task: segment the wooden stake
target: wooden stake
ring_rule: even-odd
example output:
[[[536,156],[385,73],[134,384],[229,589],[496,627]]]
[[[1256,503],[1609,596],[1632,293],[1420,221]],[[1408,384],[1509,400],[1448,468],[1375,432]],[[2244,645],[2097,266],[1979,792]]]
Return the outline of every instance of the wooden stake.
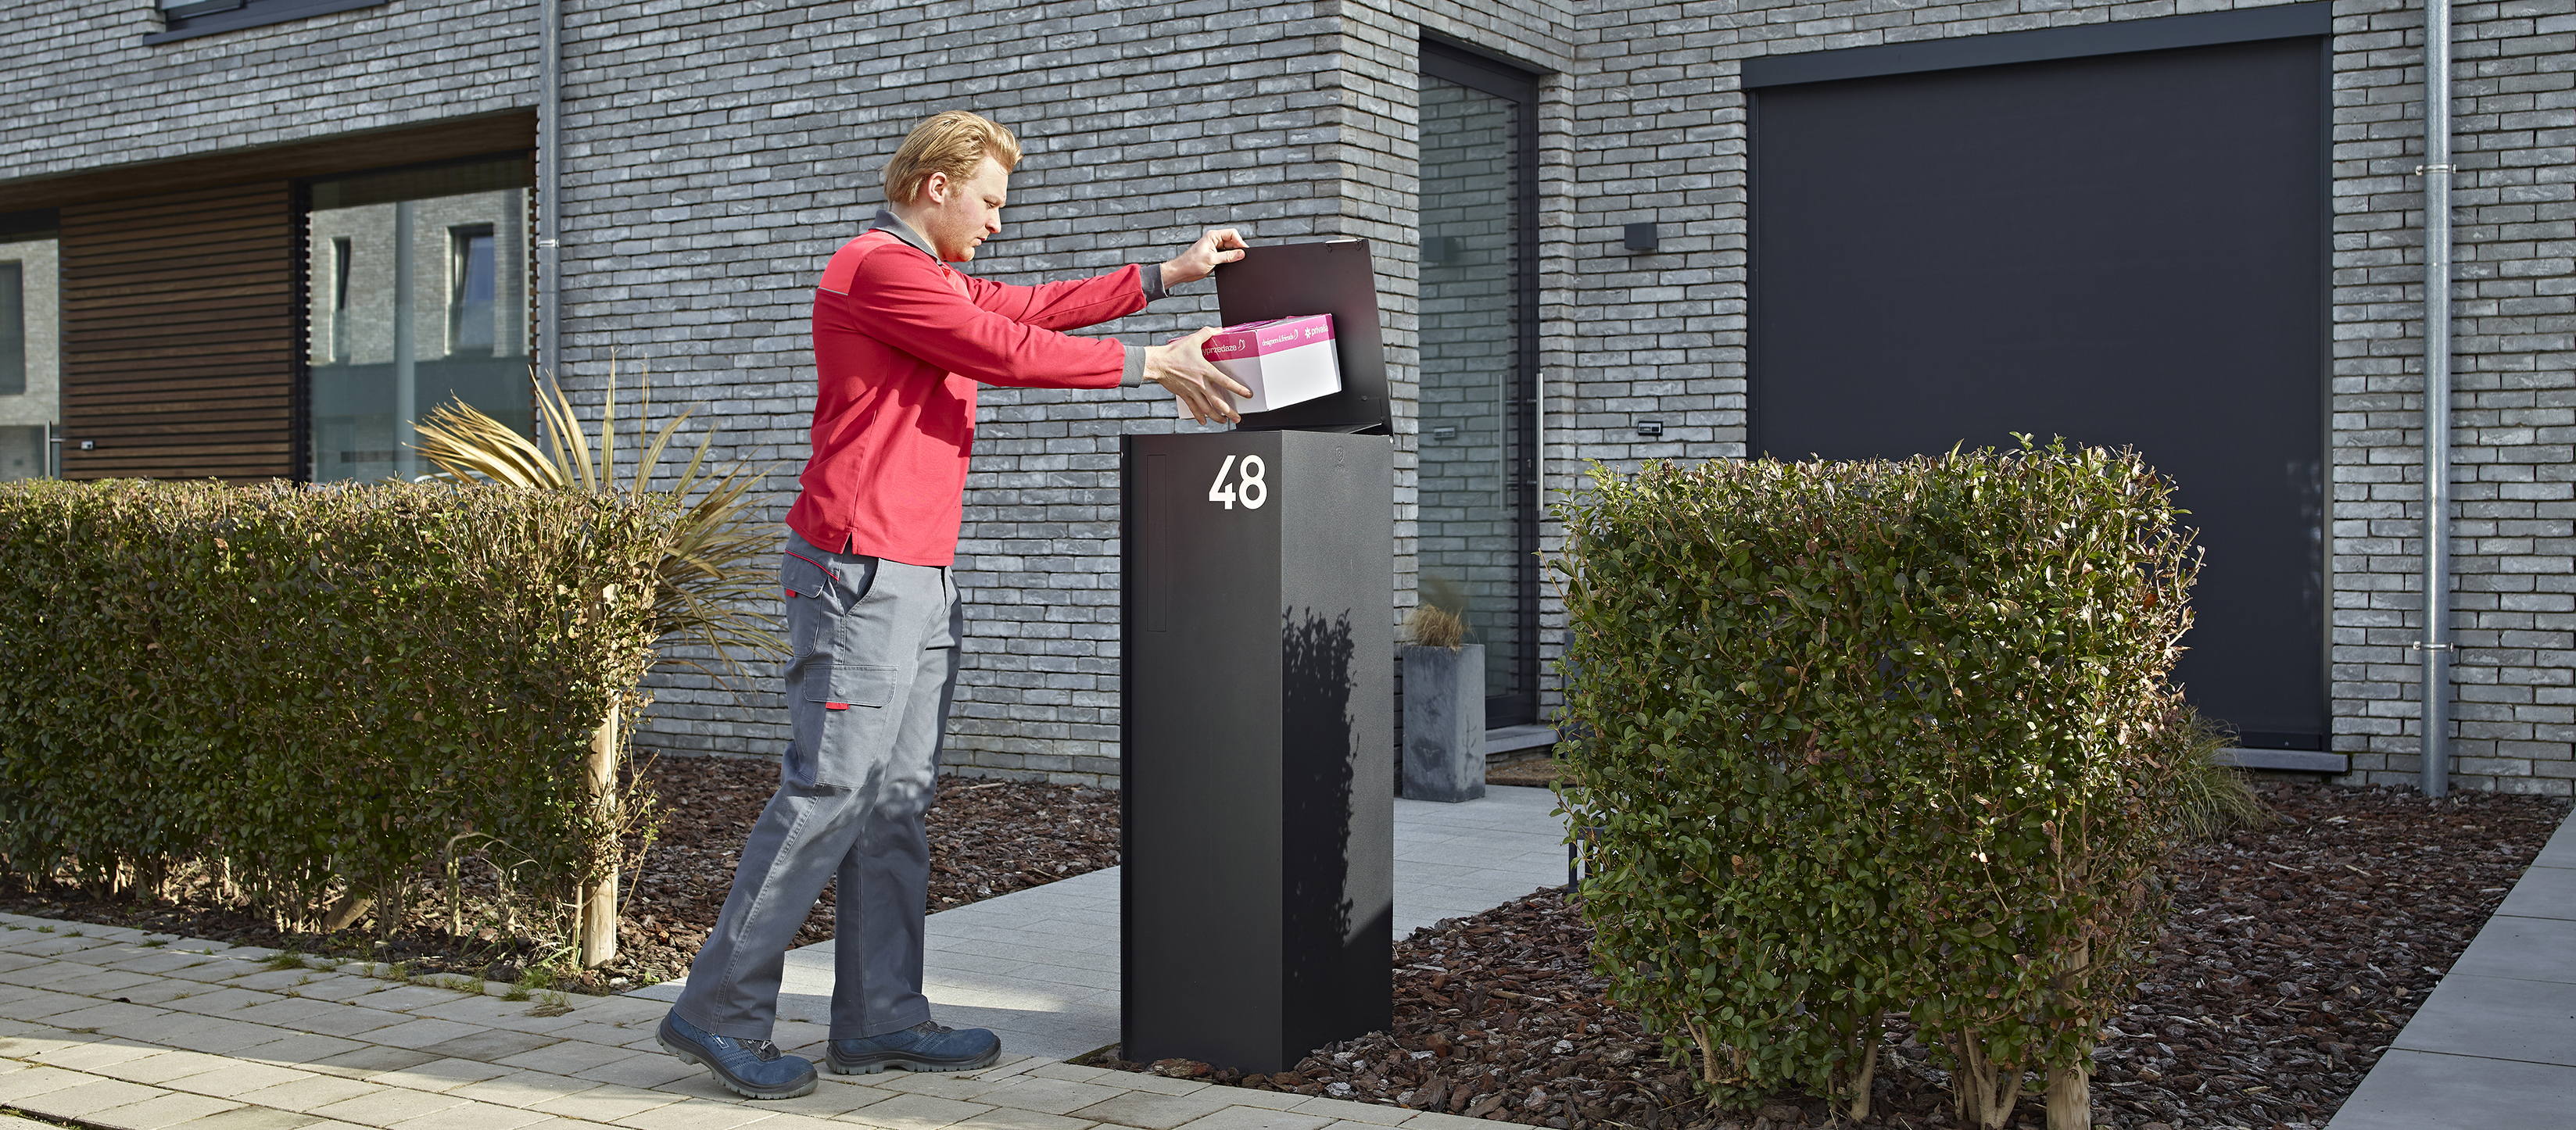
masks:
[[[2088,1045],[2086,1057],[2067,1067],[2052,1067],[2049,1072],[2046,1105],[2049,1130],[2091,1130],[2089,1079],[2091,1063]],[[2076,979],[2089,968],[2089,940],[2077,945],[2071,969],[2057,980],[2061,992],[2071,992],[2077,988]]]
[[[610,843],[605,871],[581,891],[579,961],[585,969],[606,965],[617,957],[617,895],[618,889],[617,844]],[[619,707],[613,700],[606,718],[592,736],[586,769],[591,799],[601,817],[612,827],[616,802],[616,773],[619,742]]]
[[[2089,1082],[2089,1071],[2086,1064],[2080,1063],[2073,1066],[2050,1068],[2046,1105],[2049,1130],[2091,1130]]]

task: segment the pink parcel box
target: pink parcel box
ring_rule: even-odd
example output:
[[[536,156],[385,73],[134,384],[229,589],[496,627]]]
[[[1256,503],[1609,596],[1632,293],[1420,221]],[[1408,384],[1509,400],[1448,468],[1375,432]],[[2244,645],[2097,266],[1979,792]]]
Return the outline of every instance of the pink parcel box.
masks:
[[[1215,366],[1251,390],[1251,396],[1238,399],[1234,408],[1245,413],[1268,411],[1336,393],[1342,388],[1330,314],[1289,317],[1226,327],[1204,343],[1203,354]]]

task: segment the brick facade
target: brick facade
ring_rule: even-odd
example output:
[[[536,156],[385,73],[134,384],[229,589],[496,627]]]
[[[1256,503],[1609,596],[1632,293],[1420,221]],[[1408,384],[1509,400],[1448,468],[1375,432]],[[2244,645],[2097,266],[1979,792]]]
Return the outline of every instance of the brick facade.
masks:
[[[973,270],[1021,281],[1163,258],[1206,226],[1235,225],[1256,241],[1356,235],[1376,241],[1397,405],[1398,604],[1412,603],[1426,512],[1419,474],[1418,45],[1426,33],[1538,71],[1541,335],[1547,485],[1571,489],[1587,462],[1742,457],[1746,444],[1746,97],[1737,80],[1742,58],[2223,10],[2229,3],[1630,3],[1006,2],[728,6],[566,0],[564,339],[571,385],[595,405],[613,354],[624,381],[649,364],[657,414],[703,403],[724,454],[775,467],[768,484],[782,507],[805,442],[808,290],[826,255],[877,207],[874,173],[908,124],[930,110],[967,105],[1010,123],[1028,144],[1005,234]],[[2576,0],[2458,7],[2458,696],[2454,778],[2463,787],[2568,792],[2576,737],[2576,496],[2576,279]],[[534,105],[533,4],[417,1],[147,48],[145,0],[39,5],[0,36],[13,103],[0,134],[0,182]],[[2393,0],[2336,0],[2333,49],[2332,684],[2336,749],[2352,755],[2353,780],[2409,782],[2414,770],[2418,554],[2420,41],[2420,11]],[[960,567],[973,627],[949,759],[969,771],[1093,778],[1116,771],[1116,436],[1172,428],[1167,398],[1151,389],[1109,393],[985,392]],[[678,751],[774,752],[783,740],[784,712],[764,670],[736,690],[686,676],[662,686],[647,744]],[[1109,329],[1130,342],[1157,341],[1215,318],[1202,283]],[[1658,223],[1658,251],[1626,252],[1622,224]]]

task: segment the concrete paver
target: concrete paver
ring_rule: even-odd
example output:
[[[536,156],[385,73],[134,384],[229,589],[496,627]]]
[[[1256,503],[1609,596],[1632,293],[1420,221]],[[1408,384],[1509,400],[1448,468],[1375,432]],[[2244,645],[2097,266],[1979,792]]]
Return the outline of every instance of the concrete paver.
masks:
[[[469,1102],[393,1124],[397,1130],[511,1130],[550,1120],[553,1116],[521,1109],[483,1103]]]
[[[1063,1114],[1111,1100],[1124,1093],[1124,1088],[1041,1077],[1023,1076],[1004,1086],[985,1092],[974,1100],[1001,1107],[1048,1114]]]
[[[387,1085],[434,1092],[444,1092],[513,1073],[512,1069],[473,1059],[447,1058],[367,1077],[367,1081]]]
[[[522,1070],[503,1076],[458,1088],[452,1093],[477,1101],[515,1107],[529,1107],[595,1087],[601,1084],[548,1073]]]
[[[864,1108],[864,1114],[853,1116],[855,1120],[890,1130],[937,1130],[989,1112],[995,1108],[975,1103],[923,1094],[900,1094]]]
[[[684,1099],[669,1093],[610,1085],[599,1085],[574,1093],[531,1105],[531,1110],[602,1122],[615,1122]]]
[[[53,1118],[78,1118],[95,1112],[159,1097],[169,1093],[153,1087],[113,1079],[92,1078],[67,1087],[47,1089],[39,1093],[12,1100],[12,1105],[32,1113]]]
[[[1088,1130],[1095,1124],[1061,1116],[1007,1108],[1002,1108],[952,1125],[951,1130]]]
[[[1075,1117],[1149,1130],[1172,1130],[1226,1108],[1230,1104],[1224,1095],[1204,1095],[1171,1096],[1129,1090],[1106,1101],[1069,1112]]]
[[[154,1130],[187,1123],[240,1108],[242,1104],[195,1094],[163,1094],[151,1098],[82,1116],[85,1123],[110,1130]]]
[[[312,1077],[313,1073],[265,1064],[229,1061],[220,1066],[161,1081],[159,1085],[177,1090],[220,1098],[233,1098],[252,1091]],[[138,1083],[151,1080],[135,1079]]]

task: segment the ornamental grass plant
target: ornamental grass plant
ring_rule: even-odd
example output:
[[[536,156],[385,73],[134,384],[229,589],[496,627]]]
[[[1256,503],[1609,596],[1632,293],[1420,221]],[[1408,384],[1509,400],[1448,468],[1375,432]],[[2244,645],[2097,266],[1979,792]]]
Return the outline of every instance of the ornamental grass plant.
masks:
[[[535,379],[534,398],[544,424],[545,448],[461,400],[442,405],[414,426],[422,441],[415,448],[451,482],[640,499],[659,495],[679,507],[672,542],[653,570],[653,613],[662,668],[699,667],[673,645],[700,645],[734,673],[741,673],[740,652],[774,660],[787,654],[760,602],[772,595],[778,532],[760,519],[760,499],[750,493],[764,475],[739,462],[719,472],[706,463],[717,432],[709,427],[677,474],[659,479],[664,452],[693,413],[684,411],[647,436],[651,405],[649,372],[639,379],[640,403],[634,466],[623,483],[618,460],[618,372],[613,359],[607,370],[601,416],[595,436],[585,427],[560,386]]]
[[[1581,898],[1614,999],[1640,1013],[1718,1102],[1739,1103],[1784,1086],[1826,1094],[1864,1118],[1885,1018],[1909,1016],[1922,1042],[1947,1050],[1958,1108],[1970,1126],[2002,1127],[2026,1085],[2045,1085],[2052,1128],[2089,1127],[2086,1067],[2097,1035],[2131,991],[2164,906],[2155,869],[2179,832],[2181,798],[2199,737],[2167,675],[2179,651],[2197,559],[2166,482],[2132,453],[2024,442],[2021,448],[1882,462],[1719,461],[1688,468],[1657,463],[1630,477],[1595,469],[1592,488],[1557,507],[1569,543],[1552,563],[1571,621],[1564,720],[1588,738],[1571,746],[1559,788],[1574,825],[1598,829]]]

